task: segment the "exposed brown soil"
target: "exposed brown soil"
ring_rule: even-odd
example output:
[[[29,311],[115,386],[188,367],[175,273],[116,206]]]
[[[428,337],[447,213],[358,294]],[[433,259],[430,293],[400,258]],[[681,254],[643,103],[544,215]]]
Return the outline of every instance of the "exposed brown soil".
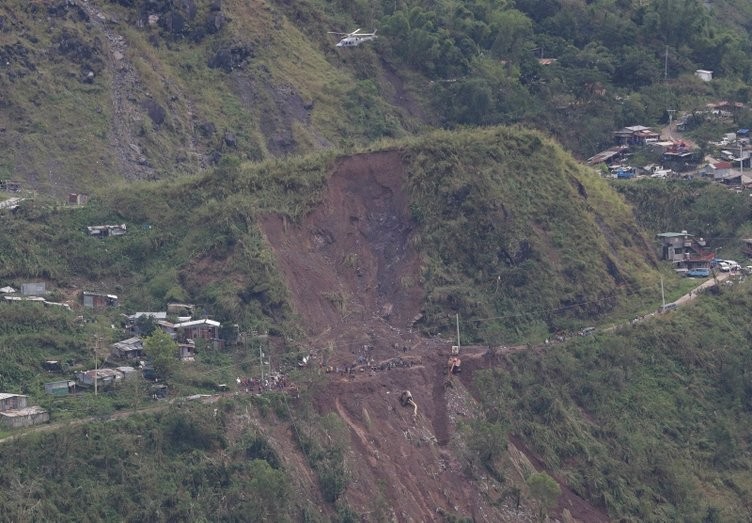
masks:
[[[364,515],[387,507],[396,521],[444,521],[447,516],[471,517],[474,521],[533,521],[536,508],[524,502],[518,509],[502,492],[511,485],[525,482],[511,469],[503,486],[472,466],[458,430],[461,421],[471,419],[477,411],[471,394],[472,370],[502,363],[502,354],[526,348],[514,346],[489,352],[486,347],[464,347],[462,376],[448,379],[445,372],[451,340],[421,338],[410,326],[420,311],[424,294],[420,285],[420,259],[411,242],[412,225],[404,183],[407,176],[399,153],[395,151],[357,155],[339,160],[328,182],[324,203],[295,226],[277,216],[267,216],[261,225],[288,285],[292,304],[307,332],[316,364],[331,371],[325,390],[316,400],[316,407],[321,413],[336,412],[350,429],[352,454],[347,457],[352,479],[346,493],[347,503]],[[568,511],[578,521],[607,521],[607,517],[564,486],[556,514],[559,518]],[[397,401],[402,390],[410,390],[418,407],[417,417]]]
[[[409,333],[410,324],[420,308],[424,294],[419,285],[419,258],[409,242],[412,227],[405,193],[403,189],[404,169],[397,151],[350,157],[339,161],[329,182],[324,204],[305,218],[300,226],[289,226],[280,216],[268,216],[263,223],[265,233],[274,250],[290,291],[294,308],[300,316],[314,347],[335,346],[330,365],[346,365],[397,356],[394,345],[414,344],[417,339]]]

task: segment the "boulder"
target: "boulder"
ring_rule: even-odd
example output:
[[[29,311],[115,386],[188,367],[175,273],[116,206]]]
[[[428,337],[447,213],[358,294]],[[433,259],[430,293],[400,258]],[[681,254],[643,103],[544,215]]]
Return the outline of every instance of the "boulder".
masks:
[[[166,117],[166,112],[164,108],[159,104],[155,101],[151,99],[148,99],[143,102],[142,106],[146,111],[152,121],[157,125],[161,125],[165,121]]]

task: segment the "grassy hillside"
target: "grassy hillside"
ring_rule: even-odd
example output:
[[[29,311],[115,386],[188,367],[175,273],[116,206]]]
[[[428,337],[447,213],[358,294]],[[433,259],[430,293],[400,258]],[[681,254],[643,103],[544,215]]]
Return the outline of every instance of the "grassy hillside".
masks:
[[[504,424],[539,457],[550,471],[584,497],[607,509],[611,517],[648,521],[740,521],[752,518],[750,470],[752,463],[750,413],[752,409],[752,382],[749,371],[752,355],[748,324],[737,319],[749,308],[752,292],[748,280],[715,296],[708,295],[682,310],[609,334],[576,340],[564,347],[542,353],[532,351],[500,358],[496,369],[482,372],[476,382],[489,421]]]
[[[119,2],[30,4],[23,2],[6,2],[0,9],[0,56],[5,64],[0,72],[0,179],[20,179],[26,188],[59,195],[72,191],[91,192],[115,180],[169,178],[201,171],[225,156],[256,160],[340,145],[358,144],[383,136],[397,136],[414,125],[380,93],[387,85],[371,67],[372,74],[355,77],[352,68],[343,64],[323,32],[312,42],[271,3],[222,2],[220,10],[214,9],[216,3],[206,0],[179,6],[166,2]],[[353,50],[365,64],[374,62],[374,55],[366,49]]]
[[[518,128],[502,128],[483,131],[436,135],[405,152],[410,171],[409,182],[413,214],[419,225],[416,241],[425,259],[424,276],[428,293],[426,324],[431,327],[446,326],[447,313],[459,312],[470,336],[491,342],[500,335],[510,341],[534,334],[541,340],[551,331],[573,329],[584,322],[656,301],[657,264],[652,245],[635,224],[631,208],[596,174],[579,166],[548,137]]]
[[[354,147],[382,137],[399,137],[433,127],[519,123],[545,130],[579,156],[588,157],[611,141],[611,132],[622,125],[665,123],[667,106],[685,113],[704,109],[707,102],[722,99],[749,102],[749,9],[744,2],[728,0],[707,5],[690,0],[672,8],[668,0],[647,3],[598,1],[587,5],[550,2],[489,3],[442,0],[428,7],[421,1],[355,3],[308,0],[303,2],[198,0],[184,3],[138,0],[30,3],[12,0],[0,6],[0,179],[20,179],[26,188],[60,196],[72,191],[92,192],[114,180],[162,179],[200,172],[226,156],[255,161],[331,147]],[[357,28],[379,29],[379,39],[356,48],[336,49],[334,32]],[[696,68],[715,70],[715,81],[707,84],[692,76]],[[752,113],[746,110],[735,113],[733,125],[750,127]],[[555,59],[542,66],[538,58]]]
[[[499,334],[513,340],[534,334],[542,339],[549,330],[571,329],[608,314],[657,305],[659,293],[654,250],[634,223],[630,208],[594,173],[577,166],[554,142],[540,134],[517,128],[494,129],[433,134],[406,142],[377,147],[401,149],[408,174],[407,184],[415,226],[414,242],[424,258],[423,282],[428,294],[424,324],[429,329],[439,329],[458,311],[467,323],[469,335],[490,341]],[[264,329],[286,325],[290,319],[282,285],[256,223],[259,214],[275,210],[295,220],[319,201],[325,180],[335,156],[331,153],[252,165],[226,161],[209,175],[173,183],[133,184],[101,196],[83,209],[58,209],[39,200],[25,202],[18,214],[5,216],[8,234],[2,238],[2,279],[12,284],[35,278],[49,279],[65,293],[86,287],[118,293],[127,309],[150,310],[170,300],[198,302],[220,319]],[[124,222],[130,227],[127,236],[102,240],[86,236],[86,225]],[[675,284],[667,277],[668,289]]]
[[[635,218],[642,227],[656,234],[662,232],[686,230],[691,234],[704,238],[708,242],[707,249],[717,249],[721,257],[742,259],[740,238],[750,237],[750,217],[752,217],[752,206],[749,196],[741,192],[732,191],[725,187],[705,180],[696,180],[677,183],[655,183],[657,180],[642,180],[637,183],[614,182],[614,187],[635,209]]]
[[[192,302],[228,327],[228,341],[237,330],[269,330],[280,342],[279,352],[294,351],[301,335],[274,258],[258,227],[261,214],[279,212],[291,223],[299,222],[321,202],[337,156],[332,152],[258,163],[227,161],[203,176],[114,187],[81,208],[61,207],[42,198],[24,201],[16,212],[3,211],[4,235],[0,236],[0,283],[18,285],[25,281],[45,281],[55,300],[76,302],[80,289],[114,292],[122,298],[121,310],[75,318],[81,312],[0,304],[0,347],[7,361],[0,373],[3,390],[30,393],[36,402],[53,408],[53,421],[143,407],[146,391],[123,389],[93,400],[88,395],[56,401],[43,398],[42,383],[51,379],[39,366],[45,357],[85,366],[92,364],[91,336],[104,333],[114,341],[119,312],[162,309],[171,300]],[[744,412],[748,401],[746,327],[728,312],[747,308],[747,291],[715,297],[634,328],[580,339],[545,353],[533,350],[500,360],[501,367],[482,376],[476,386],[489,418],[477,428],[492,427],[492,439],[471,435],[473,448],[482,456],[488,443],[497,457],[504,426],[525,440],[549,471],[613,515],[643,519],[719,517],[743,509],[749,487],[744,475],[749,459]],[[371,146],[369,151],[398,151],[403,161],[412,218],[412,241],[422,256],[421,284],[426,292],[422,329],[451,335],[456,312],[462,317],[463,337],[496,345],[519,340],[540,341],[552,331],[628,319],[660,304],[660,272],[649,236],[636,224],[634,211],[597,173],[581,168],[547,136],[523,129],[504,127],[446,132]],[[136,510],[175,510],[191,499],[215,511],[232,510],[212,498],[217,489],[250,493],[259,477],[290,484],[291,471],[239,459],[237,432],[218,434],[214,425],[196,424],[201,433],[182,442],[173,426],[178,418],[134,421],[119,432],[124,453],[108,447],[89,463],[75,456],[91,455],[91,446],[78,446],[80,432],[63,433],[80,470],[98,474],[129,467],[145,431],[156,439],[146,454],[170,465],[158,471],[139,464],[135,471],[149,477],[150,487],[172,481],[177,499],[150,491],[149,506]],[[196,392],[250,370],[257,363],[242,344],[204,353],[191,369],[178,373],[169,384],[178,395]],[[298,446],[317,458],[307,465],[317,476],[322,498],[331,510],[349,511],[335,503],[343,488],[342,447],[327,447],[327,436],[340,430],[327,425],[298,437]],[[59,493],[55,501],[25,506],[31,495],[11,505],[22,514],[55,518],[68,491],[28,481],[28,469],[7,469],[8,481]],[[744,206],[731,205],[709,185],[687,184],[697,202],[721,202],[711,211],[729,224],[740,224]],[[49,461],[47,439],[42,436],[18,447],[31,464]],[[101,239],[86,236],[86,225],[126,222],[126,236]],[[85,483],[86,496],[117,501],[119,507],[132,507],[134,491],[115,498],[93,484]],[[182,479],[208,475],[219,462],[224,467],[215,483],[197,486]],[[680,292],[686,281],[666,272],[664,281],[668,299]],[[306,511],[305,506],[283,504],[273,513],[293,517]],[[115,507],[104,503],[103,518]],[[101,442],[111,438],[104,426]],[[60,474],[73,466],[64,461]],[[74,502],[70,510],[87,510]]]
[[[317,496],[303,479],[295,477],[294,463],[287,451],[271,441],[270,432],[289,426],[289,421],[280,421],[271,413],[251,421],[246,416],[250,411],[257,417],[259,411],[249,402],[233,401],[213,405],[188,405],[173,407],[148,415],[137,415],[121,421],[88,423],[85,427],[65,427],[51,434],[35,435],[5,447],[1,477],[14,487],[1,495],[5,518],[16,521],[48,520],[69,521],[88,519],[138,521],[192,520],[257,521],[318,521],[318,510],[313,503]],[[311,436],[311,448],[326,450],[335,446]]]

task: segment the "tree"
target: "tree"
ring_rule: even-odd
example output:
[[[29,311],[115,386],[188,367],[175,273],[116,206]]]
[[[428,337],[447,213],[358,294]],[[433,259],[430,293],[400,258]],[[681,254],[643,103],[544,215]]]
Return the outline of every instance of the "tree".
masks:
[[[495,57],[504,58],[517,58],[524,54],[531,45],[527,42],[532,36],[532,21],[523,12],[513,9],[497,12],[494,17],[492,26],[496,33],[496,37],[491,47],[491,51]]]
[[[158,377],[164,380],[169,378],[175,371],[177,364],[177,355],[178,345],[169,335],[160,329],[158,329],[152,335],[145,339],[144,346],[145,352],[151,363]]]
[[[533,473],[528,477],[527,482],[530,493],[540,504],[540,517],[542,520],[547,513],[556,503],[560,492],[560,488],[557,482],[545,472]]]

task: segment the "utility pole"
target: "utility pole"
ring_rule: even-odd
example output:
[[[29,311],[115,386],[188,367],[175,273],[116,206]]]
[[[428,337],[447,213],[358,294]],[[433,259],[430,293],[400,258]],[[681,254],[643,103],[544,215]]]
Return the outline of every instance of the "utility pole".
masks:
[[[740,173],[743,173],[743,159],[744,161],[743,154],[743,144],[740,142],[739,146],[740,150],[740,158],[739,156],[740,162]]]
[[[668,52],[669,48],[667,44],[665,47],[664,64],[664,84],[666,89],[667,101],[667,107],[671,101],[667,99],[669,94],[667,70],[668,72]],[[669,124],[668,131],[669,135],[668,138],[673,141],[672,130],[672,126],[673,114],[675,111],[675,109],[670,109],[666,108],[669,116]]]
[[[262,388],[263,386],[264,381],[263,364],[263,357],[264,355],[262,351],[262,346],[263,345],[259,344],[259,360],[260,364],[261,382]]]
[[[459,320],[459,316],[457,312],[456,317],[456,324],[457,338],[457,342],[458,350],[461,346],[460,339]]]
[[[661,287],[662,303],[662,311],[664,307],[665,309],[665,297],[663,279],[662,274],[660,279],[661,283]]]
[[[97,334],[95,337],[94,357],[95,363],[94,386],[94,393],[96,397],[98,393],[98,357],[99,341],[99,337]]]
[[[667,110],[669,117],[669,125],[668,130],[669,134],[669,138],[673,141],[672,130],[672,126],[673,114],[674,114],[676,110],[674,109],[667,109]]]

